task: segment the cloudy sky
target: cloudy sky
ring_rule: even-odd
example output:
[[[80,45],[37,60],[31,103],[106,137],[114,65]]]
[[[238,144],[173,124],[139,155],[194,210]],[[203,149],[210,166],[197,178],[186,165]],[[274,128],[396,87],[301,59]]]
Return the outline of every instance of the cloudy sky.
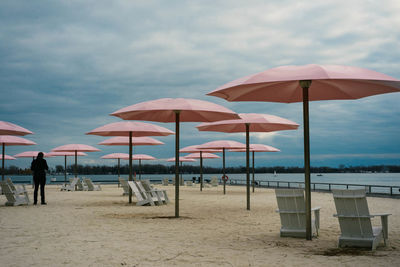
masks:
[[[230,102],[205,95],[219,86],[237,78],[282,65],[333,64],[356,66],[371,69],[400,79],[400,2],[396,0],[353,0],[302,1],[294,0],[264,1],[150,1],[101,1],[31,1],[5,0],[0,2],[0,85],[1,91],[0,120],[13,122],[36,133],[25,137],[39,144],[31,147],[6,147],[6,154],[12,155],[28,150],[48,151],[57,146],[72,143],[90,144],[103,150],[78,159],[81,164],[115,164],[114,160],[99,160],[102,155],[114,152],[128,152],[128,147],[109,147],[96,145],[106,138],[85,135],[89,130],[121,119],[108,115],[121,108],[144,101],[167,97],[180,97],[201,99],[223,105],[239,113],[251,112],[272,114],[292,120],[302,125],[302,104],[287,104],[260,102]],[[387,164],[400,164],[400,92],[346,101],[322,101],[310,103],[311,166],[323,166]],[[258,153],[256,161],[257,166],[303,166],[303,136],[301,127],[296,131],[286,131],[270,134],[251,134],[251,142],[271,145],[282,150],[278,153]],[[244,135],[200,132],[195,127],[199,123],[186,123],[181,126],[181,147],[198,144],[219,139],[228,139],[244,142]],[[157,138],[167,144],[157,147],[136,147],[134,152],[149,154],[160,159],[174,156],[174,136]],[[228,153],[227,166],[245,165],[243,153]],[[30,158],[6,163],[25,167],[29,165]],[[63,163],[63,158],[52,158],[47,160],[51,166]],[[220,166],[219,160],[206,160],[205,165]],[[174,124],[158,124],[173,130]]]

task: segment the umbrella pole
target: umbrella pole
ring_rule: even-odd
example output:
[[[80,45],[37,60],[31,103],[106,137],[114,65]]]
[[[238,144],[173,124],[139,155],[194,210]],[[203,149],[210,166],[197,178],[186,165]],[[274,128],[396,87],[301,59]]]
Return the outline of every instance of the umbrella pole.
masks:
[[[141,180],[141,159],[139,159],[139,180]]]
[[[2,143],[2,181],[4,181],[4,174],[5,170],[4,169],[5,153],[5,143]]]
[[[226,187],[225,172],[225,148],[223,148],[223,193],[226,194]]]
[[[66,184],[67,180],[67,157],[68,156],[64,155],[64,161],[65,165],[64,174],[64,181]]]
[[[255,157],[255,153],[256,152],[252,151],[252,190],[253,194],[255,191],[255,160],[254,155]]]
[[[250,143],[249,136],[249,130],[250,124],[248,123],[244,124],[246,125],[246,186],[247,210],[250,210],[250,182],[249,159],[249,141]]]
[[[300,85],[303,89],[303,112],[304,134],[304,155],[305,187],[305,195],[306,217],[306,240],[312,240],[311,221],[311,201],[310,168],[310,153],[309,130],[309,88],[312,81],[308,80],[309,81],[300,81]]]
[[[118,158],[118,187],[120,187],[120,158]]]
[[[132,133],[130,130],[129,135],[129,181],[130,181],[134,180],[132,178]],[[129,189],[129,203],[132,203],[132,190],[130,186]]]
[[[200,151],[200,191],[202,191],[203,187],[203,164],[202,151]]]
[[[175,217],[179,219],[179,183],[180,185],[179,176],[179,133],[180,115],[180,111],[174,111],[175,113],[175,124],[176,122],[175,129],[175,136],[176,134],[175,143]]]

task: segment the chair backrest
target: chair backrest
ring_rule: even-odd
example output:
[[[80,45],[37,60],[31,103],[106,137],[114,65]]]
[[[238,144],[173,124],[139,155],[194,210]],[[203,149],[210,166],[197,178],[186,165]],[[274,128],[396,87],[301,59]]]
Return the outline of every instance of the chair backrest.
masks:
[[[8,201],[8,202],[13,203],[17,202],[16,201],[16,199],[15,195],[9,185],[6,181],[0,181],[0,184],[2,188],[2,192],[5,194]]]
[[[131,188],[133,193],[136,197],[138,200],[139,201],[143,201],[147,199],[147,196],[143,196],[140,191],[137,185],[134,181],[129,181],[127,182],[130,187]]]
[[[16,188],[13,183],[11,179],[12,178],[7,178],[6,181],[9,186],[11,190],[16,191]]]
[[[305,229],[306,225],[305,206],[304,193],[304,189],[275,189],[276,199],[277,197],[277,203],[281,220],[282,228],[289,229]]]
[[[216,177],[211,177],[211,181],[210,182],[212,186],[218,186],[218,178]]]
[[[341,190],[333,189],[332,191],[333,195],[341,231],[343,236],[350,237],[359,237],[368,238],[373,237],[373,231],[371,221],[371,217],[369,212],[365,189],[349,190]]]
[[[151,185],[149,180],[141,180],[140,182],[142,185],[145,191],[151,191],[153,189]]]
[[[84,189],[84,187],[81,180],[79,179],[78,178],[76,183],[78,190],[83,191]]]
[[[124,180],[126,179],[120,177],[119,180],[120,183],[124,191],[124,192],[129,193],[129,186],[127,180]]]
[[[94,191],[94,186],[90,178],[85,178],[84,181],[85,181],[87,186],[88,186],[88,190],[90,191]]]

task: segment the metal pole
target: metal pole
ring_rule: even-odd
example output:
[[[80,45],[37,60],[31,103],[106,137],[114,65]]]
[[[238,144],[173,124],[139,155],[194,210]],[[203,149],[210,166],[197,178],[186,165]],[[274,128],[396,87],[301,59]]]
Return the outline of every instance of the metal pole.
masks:
[[[250,124],[248,123],[245,124],[246,128],[246,184],[247,206],[247,210],[250,210],[250,181],[249,156],[250,158],[249,151],[249,145],[250,141],[249,136],[249,130]]]
[[[65,166],[64,175],[65,173],[64,177],[64,181],[66,184],[67,180],[67,157],[68,156],[64,155],[65,158],[64,159],[65,163],[64,161],[65,165]]]
[[[118,158],[118,178],[120,178],[120,158]]]
[[[139,159],[139,180],[141,180],[141,159]]]
[[[200,191],[202,191],[203,187],[203,164],[202,151],[200,151]]]
[[[255,153],[256,152],[252,151],[252,190],[253,194],[255,191],[255,160],[254,155],[255,157]]]
[[[5,156],[5,143],[2,143],[2,181],[4,181],[4,175],[5,169],[4,171]]]
[[[75,175],[75,179],[77,176],[77,150],[75,150],[75,169],[74,167]]]
[[[176,122],[175,129],[175,136],[176,134],[175,143],[175,217],[179,219],[179,183],[180,185],[179,176],[179,128],[180,120],[179,122],[180,116],[180,111],[174,111],[175,113],[175,124]]]
[[[300,81],[300,85],[303,89],[303,112],[304,134],[304,160],[305,182],[305,195],[306,217],[306,240],[312,240],[311,217],[311,192],[310,169],[310,152],[309,129],[309,88],[312,81],[307,80],[305,81]]]
[[[132,131],[130,131],[129,134],[129,181],[133,181],[132,176]],[[129,203],[132,203],[132,190],[130,186],[129,189]]]
[[[223,148],[223,177],[222,175],[223,179],[223,193],[226,194],[226,187],[225,172],[225,148]]]

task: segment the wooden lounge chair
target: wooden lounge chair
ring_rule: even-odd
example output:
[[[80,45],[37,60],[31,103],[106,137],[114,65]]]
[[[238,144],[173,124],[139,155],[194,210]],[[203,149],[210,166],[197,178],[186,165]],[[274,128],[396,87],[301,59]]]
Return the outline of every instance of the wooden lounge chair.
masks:
[[[86,191],[88,190],[88,186],[80,179],[78,179],[76,184],[77,186],[77,191]]]
[[[133,194],[136,198],[137,200],[136,205],[139,206],[148,205],[155,206],[155,204],[152,197],[149,197],[148,194],[143,194],[138,187],[136,182],[132,181],[129,181],[127,182],[131,189]]]
[[[13,191],[8,183],[4,181],[0,181],[0,186],[1,184],[2,191],[5,195],[7,199],[7,202],[4,204],[7,206],[12,206],[25,205],[29,204],[29,200],[28,195],[23,193],[21,194],[20,194],[15,191]]]
[[[212,187],[217,187],[218,185],[218,178],[216,177],[212,177],[210,183]]]
[[[120,177],[119,180],[120,183],[122,188],[123,188],[123,192],[124,191],[122,195],[129,195],[129,187],[128,183],[126,179]]]
[[[28,197],[26,188],[24,184],[14,185],[14,184],[11,179],[12,178],[7,178],[6,181],[9,185],[11,190],[16,192],[18,194],[24,194]]]
[[[155,192],[151,195],[155,196],[154,193],[155,193],[160,200],[164,203],[166,204],[169,203],[169,198],[168,198],[166,190],[162,189],[155,188],[151,185],[149,180],[142,180],[140,181],[145,191],[150,192]]]
[[[80,178],[76,177],[70,179],[70,183],[68,184],[63,184],[60,190],[63,191],[75,191],[75,188],[79,179]]]
[[[364,189],[352,190],[336,190],[332,190],[337,213],[334,216],[338,218],[341,231],[338,244],[339,247],[361,247],[368,248],[375,250],[380,241],[383,239],[385,245],[388,238],[388,216],[392,214],[381,214],[371,215],[369,212],[368,205],[366,197],[366,193]],[[381,216],[381,227],[373,227],[370,219],[376,216]]]
[[[142,195],[146,195],[149,199],[150,197],[156,205],[160,205],[164,204],[163,201],[160,196],[154,189],[146,190],[143,185],[144,184],[140,181],[138,181],[134,183],[136,183],[139,190],[142,194]]]
[[[280,215],[281,222],[280,237],[297,237],[306,238],[306,221],[304,191],[303,189],[275,189],[278,207],[277,211]],[[318,236],[319,224],[319,213],[320,207],[316,207],[310,211],[314,211],[314,218],[312,221],[312,233],[314,236]]]
[[[85,178],[83,179],[86,184],[88,188],[88,191],[101,191],[101,189],[100,185],[94,184],[91,180],[90,178]]]

